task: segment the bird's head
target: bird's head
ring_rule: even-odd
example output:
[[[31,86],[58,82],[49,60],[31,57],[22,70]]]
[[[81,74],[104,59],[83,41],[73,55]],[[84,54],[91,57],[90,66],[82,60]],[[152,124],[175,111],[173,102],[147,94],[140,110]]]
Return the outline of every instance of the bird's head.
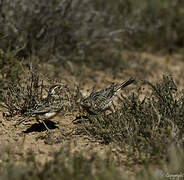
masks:
[[[91,103],[90,98],[84,98],[80,100],[80,105],[84,107],[90,107],[91,105]]]
[[[50,87],[48,94],[48,96],[52,97],[56,97],[60,96],[62,88],[62,86],[60,85],[54,85]]]

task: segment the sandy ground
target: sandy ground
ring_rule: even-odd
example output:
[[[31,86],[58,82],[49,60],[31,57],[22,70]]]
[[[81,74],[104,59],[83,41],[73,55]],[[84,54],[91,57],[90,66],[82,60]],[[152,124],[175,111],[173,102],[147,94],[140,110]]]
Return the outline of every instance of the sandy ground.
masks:
[[[46,122],[51,131],[48,135],[47,131],[46,131],[43,124],[38,124],[35,120],[31,120],[26,124],[22,124],[16,128],[12,125],[17,121],[18,117],[8,120],[4,119],[1,111],[0,116],[0,142],[2,150],[1,150],[0,154],[2,158],[0,161],[3,161],[7,159],[9,155],[7,153],[3,154],[5,152],[9,151],[12,157],[17,163],[21,163],[24,158],[27,154],[32,153],[36,155],[36,160],[42,164],[52,159],[51,153],[55,151],[60,150],[69,144],[71,151],[80,151],[87,156],[91,152],[97,152],[101,156],[110,149],[114,154],[114,158],[121,159],[125,166],[121,168],[128,169],[134,163],[132,162],[127,163],[128,156],[122,154],[118,154],[119,149],[115,148],[114,144],[106,145],[102,144],[99,142],[86,136],[75,135],[75,127],[81,124],[73,124],[72,121],[76,118],[76,113],[67,115],[61,113],[50,121]],[[146,53],[138,53],[132,54],[127,52],[122,54],[122,58],[126,58],[129,57],[129,68],[119,72],[117,75],[113,75],[110,71],[95,71],[85,67],[80,76],[75,75],[78,70],[74,68],[73,74],[66,69],[62,69],[56,68],[58,78],[63,83],[67,83],[71,86],[76,85],[80,85],[84,95],[88,92],[86,91],[95,85],[95,88],[103,88],[113,82],[119,83],[127,79],[131,76],[136,78],[137,80],[142,79],[146,79],[154,83],[160,81],[163,74],[171,74],[179,88],[183,89],[184,77],[183,69],[184,65],[184,56],[177,54],[170,56],[155,55]],[[143,87],[138,81],[138,83],[129,87],[121,93],[126,94],[133,92],[136,92],[138,88],[141,88],[143,92],[147,92],[149,88]],[[49,77],[55,76],[54,71],[52,73],[53,65],[45,65],[41,68],[45,68],[47,72],[50,70]]]

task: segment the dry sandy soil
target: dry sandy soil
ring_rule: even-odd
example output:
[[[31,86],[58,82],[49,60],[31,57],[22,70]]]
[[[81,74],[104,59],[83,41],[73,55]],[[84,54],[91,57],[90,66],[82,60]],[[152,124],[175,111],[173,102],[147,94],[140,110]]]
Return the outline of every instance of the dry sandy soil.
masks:
[[[2,156],[3,153],[9,151],[12,157],[17,163],[21,163],[23,158],[28,154],[32,153],[36,155],[36,160],[42,163],[44,163],[52,159],[51,153],[56,150],[59,150],[70,144],[70,151],[80,151],[87,155],[91,152],[98,152],[102,157],[104,153],[110,149],[114,154],[114,158],[119,158],[126,165],[121,168],[128,171],[132,165],[136,166],[132,160],[127,163],[128,156],[121,154],[121,158],[118,154],[118,150],[113,144],[105,145],[87,136],[83,136],[75,135],[75,127],[81,124],[73,124],[72,121],[76,118],[77,113],[67,115],[62,113],[57,116],[46,123],[51,130],[49,134],[46,131],[43,124],[38,124],[34,119],[25,124],[15,127],[13,125],[16,121],[18,117],[8,120],[4,119],[1,111],[0,116],[0,129],[1,157],[4,157],[0,161],[6,160],[8,157],[7,153]],[[179,88],[183,89],[184,77],[183,69],[184,65],[184,56],[177,54],[170,56],[155,55],[146,53],[122,53],[122,59],[128,57],[129,68],[124,70],[116,75],[113,75],[110,71],[92,70],[86,67],[80,67],[83,68],[80,76],[76,75],[78,70],[75,66],[72,73],[67,68],[65,69],[57,68],[52,65],[42,65],[42,69],[46,69],[50,77],[57,76],[62,83],[66,83],[70,86],[77,85],[81,85],[83,94],[86,94],[87,90],[95,85],[96,89],[102,88],[108,85],[112,82],[121,82],[127,79],[131,76],[136,78],[137,80],[146,79],[154,83],[160,80],[163,74],[171,74]],[[137,91],[141,87],[142,91],[146,94],[149,88],[143,86],[139,82],[122,91],[123,94],[126,94]]]

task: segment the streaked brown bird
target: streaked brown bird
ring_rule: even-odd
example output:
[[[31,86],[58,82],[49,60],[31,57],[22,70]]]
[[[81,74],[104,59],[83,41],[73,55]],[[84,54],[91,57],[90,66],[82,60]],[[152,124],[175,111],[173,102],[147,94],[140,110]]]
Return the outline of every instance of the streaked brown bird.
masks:
[[[114,99],[115,94],[120,90],[131,84],[135,81],[133,78],[130,78],[130,79],[126,81],[119,85],[116,85],[113,83],[108,87],[105,89],[95,92],[92,91],[90,95],[88,97],[81,99],[80,104],[89,114],[97,114],[101,112],[103,112],[108,109],[111,105]]]
[[[41,120],[48,131],[49,129],[45,123],[44,120],[53,118],[53,117],[57,115],[60,110],[61,110],[62,106],[61,94],[62,86],[58,85],[55,85],[50,87],[47,97],[44,99],[43,99],[42,103],[38,104],[37,104],[31,109],[26,112],[26,117],[20,120],[16,125],[18,125],[20,124],[27,119],[31,117],[36,117],[36,119],[39,123]]]

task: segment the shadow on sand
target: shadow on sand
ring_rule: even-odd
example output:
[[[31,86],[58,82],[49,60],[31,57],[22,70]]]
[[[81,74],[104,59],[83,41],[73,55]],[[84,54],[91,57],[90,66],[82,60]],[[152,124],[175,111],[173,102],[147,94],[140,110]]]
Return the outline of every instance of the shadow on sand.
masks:
[[[39,132],[46,131],[47,130],[43,123],[36,123],[34,124],[30,127],[24,131],[23,130],[24,133]],[[47,126],[50,130],[58,128],[58,125],[57,127],[55,122],[48,120],[46,120],[44,121]]]

